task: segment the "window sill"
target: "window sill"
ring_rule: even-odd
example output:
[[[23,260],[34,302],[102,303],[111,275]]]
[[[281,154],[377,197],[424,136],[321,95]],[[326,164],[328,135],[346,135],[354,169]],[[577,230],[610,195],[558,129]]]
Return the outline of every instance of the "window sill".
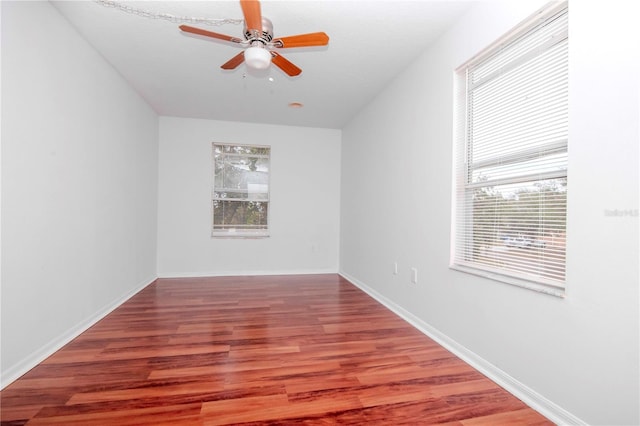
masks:
[[[262,233],[240,232],[213,232],[210,238],[219,239],[263,239],[271,237],[268,233]]]
[[[512,285],[552,296],[563,298],[565,297],[565,289],[554,287],[541,283],[509,276],[484,270],[457,264],[450,265],[450,269],[478,276],[495,281]]]

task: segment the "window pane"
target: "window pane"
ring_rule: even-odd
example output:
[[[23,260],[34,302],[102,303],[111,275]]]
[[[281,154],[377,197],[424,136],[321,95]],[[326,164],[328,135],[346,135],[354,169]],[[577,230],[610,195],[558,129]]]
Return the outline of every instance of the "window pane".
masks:
[[[565,274],[566,209],[567,179],[554,179],[520,184],[480,187],[473,192],[465,220],[471,223],[472,236],[464,251],[464,257],[466,261],[488,266],[501,268],[505,270],[522,274],[528,278],[541,278],[554,281],[563,282]]]
[[[268,191],[269,171],[269,158],[239,156],[231,155],[218,155],[215,159],[215,171],[214,180],[216,189],[239,189],[248,190],[250,185],[260,185]],[[266,192],[262,189],[261,192]]]
[[[239,231],[246,230],[264,230],[268,229],[267,225],[268,213],[268,202],[238,201],[232,201],[214,200],[213,203],[214,230],[224,230],[235,229]]]

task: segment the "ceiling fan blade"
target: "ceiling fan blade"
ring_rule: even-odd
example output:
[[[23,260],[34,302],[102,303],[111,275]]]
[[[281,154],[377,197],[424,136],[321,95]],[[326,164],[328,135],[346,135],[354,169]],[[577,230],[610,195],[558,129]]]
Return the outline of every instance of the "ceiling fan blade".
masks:
[[[261,34],[263,29],[262,24],[261,8],[260,4],[258,0],[240,0],[241,5],[243,12],[247,29],[248,30],[256,30]]]
[[[272,62],[290,76],[295,76],[299,75],[302,71],[301,69],[277,53],[278,52],[271,51],[272,58]]]
[[[230,70],[234,69],[244,62],[244,51],[238,54],[221,66],[221,68],[226,70]]]
[[[182,31],[204,36],[210,37],[218,39],[237,43],[241,43],[243,41],[235,37],[230,36],[213,32],[206,30],[185,25],[181,25],[179,27]]]
[[[303,34],[277,38],[272,42],[276,47],[283,48],[303,47],[314,46],[323,46],[328,44],[329,40],[329,36],[323,32],[317,32],[313,33]]]

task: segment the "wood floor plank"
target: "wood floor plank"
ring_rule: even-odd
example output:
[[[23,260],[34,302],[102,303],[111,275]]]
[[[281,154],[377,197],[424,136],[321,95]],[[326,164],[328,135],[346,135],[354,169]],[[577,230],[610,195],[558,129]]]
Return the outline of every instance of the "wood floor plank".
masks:
[[[120,426],[151,425],[164,425],[177,424],[183,426],[202,425],[201,413],[201,404],[197,403],[181,404],[177,406],[169,405],[157,405],[152,407],[132,408],[125,410],[115,410],[105,407],[101,410],[83,412],[77,409],[64,411],[57,411],[53,409],[45,409],[37,416],[29,420],[28,426],[52,425],[71,426],[95,426],[116,425]]]
[[[546,425],[546,419],[542,418],[535,412],[527,408],[522,408],[524,409],[505,412],[501,412],[494,414],[462,420],[461,424],[465,426],[485,426],[504,425],[521,426],[542,425]]]
[[[190,396],[196,394],[205,394],[223,390],[223,385],[206,382],[190,381],[185,383],[171,384],[164,384],[124,389],[109,390],[89,392],[76,393],[67,401],[65,405],[85,404],[109,401],[126,401],[144,398],[148,399],[165,398],[176,396],[185,395]]]
[[[339,370],[336,372],[328,372],[320,376],[316,377],[316,380],[310,380],[310,378],[306,376],[301,376],[297,378],[290,378],[286,380],[286,390],[289,395],[315,391],[328,390],[339,393],[340,388],[341,389],[359,388],[361,384],[356,377],[350,374],[345,374]]]
[[[371,386],[363,386],[358,393],[358,397],[362,402],[364,407],[371,407],[382,406],[392,404],[404,403],[422,401],[433,401],[437,399],[433,395],[429,386],[426,386],[418,381],[414,382],[410,380],[402,382],[387,383]]]
[[[203,404],[202,413],[206,424],[214,424],[218,425],[235,424],[246,422],[266,422],[270,424],[274,421],[283,420],[294,423],[295,419],[309,417],[322,417],[330,413],[361,409],[361,403],[357,398],[340,396],[335,394],[328,397],[297,401],[292,403],[285,396],[257,402],[253,400],[248,401],[238,400],[211,403],[209,402]],[[247,405],[253,408],[250,410],[246,410]]]
[[[2,426],[25,425],[158,425],[279,424],[411,425],[436,423],[460,426],[495,425],[546,425],[553,424],[338,275],[320,275],[160,279],[151,284],[77,338],[0,392],[0,417]]]

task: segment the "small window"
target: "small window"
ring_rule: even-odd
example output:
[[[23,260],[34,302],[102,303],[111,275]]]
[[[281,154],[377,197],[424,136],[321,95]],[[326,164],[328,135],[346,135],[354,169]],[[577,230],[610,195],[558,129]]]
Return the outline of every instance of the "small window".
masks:
[[[455,210],[452,267],[502,281],[557,295],[563,295],[565,271],[568,133],[568,11],[566,3],[543,11],[457,70]]]
[[[213,207],[213,225],[212,236],[236,237],[264,237],[269,235],[268,219],[269,215],[269,184],[270,162],[270,147],[245,145],[213,143],[213,162],[214,170],[212,203]]]

